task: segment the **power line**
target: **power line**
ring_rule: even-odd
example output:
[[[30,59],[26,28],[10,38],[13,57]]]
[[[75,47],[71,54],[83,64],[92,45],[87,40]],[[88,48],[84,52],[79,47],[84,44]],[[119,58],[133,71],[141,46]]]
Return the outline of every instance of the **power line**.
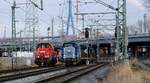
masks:
[[[40,21],[48,25],[50,24],[48,23],[42,19],[40,19]],[[6,0],[2,0],[11,5],[12,5],[12,3]],[[51,16],[45,11],[41,12],[45,14],[48,16]],[[24,12],[26,12],[24,9],[20,8],[18,9],[20,9]]]
[[[45,23],[45,24],[49,25],[51,24],[47,23],[47,21],[42,20],[44,19],[39,18],[41,22]],[[24,9],[20,8],[23,12],[26,12]]]
[[[2,0],[11,5],[14,4],[6,0]]]
[[[100,18],[102,19],[105,15],[104,13]],[[107,8],[105,12],[107,12],[109,8]],[[111,1],[111,6],[113,3],[113,1]]]

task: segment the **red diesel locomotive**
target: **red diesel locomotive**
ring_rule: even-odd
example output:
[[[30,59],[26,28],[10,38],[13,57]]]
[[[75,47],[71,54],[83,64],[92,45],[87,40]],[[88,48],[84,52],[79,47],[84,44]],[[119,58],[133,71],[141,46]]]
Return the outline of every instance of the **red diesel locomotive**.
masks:
[[[53,48],[52,44],[48,43],[39,43],[36,48],[35,57],[35,64],[39,65],[40,66],[54,66],[57,62],[58,54],[56,50],[55,52],[54,46]]]

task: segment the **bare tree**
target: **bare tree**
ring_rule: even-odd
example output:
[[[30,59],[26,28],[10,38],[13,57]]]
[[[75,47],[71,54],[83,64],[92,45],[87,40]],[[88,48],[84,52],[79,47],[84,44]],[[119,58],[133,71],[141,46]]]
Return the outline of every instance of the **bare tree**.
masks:
[[[130,35],[135,34],[139,34],[143,33],[144,28],[143,30],[144,24],[145,23],[141,20],[138,20],[135,25],[131,25],[127,27],[129,27],[129,34],[132,34]]]
[[[137,25],[138,30],[139,28],[139,33],[142,33],[143,31],[143,26],[144,24],[142,20],[138,20]]]
[[[144,5],[149,11],[150,12],[150,0],[144,0]],[[147,23],[148,32],[150,33],[150,19],[147,19],[146,23]],[[150,13],[148,14],[150,15]]]
[[[129,31],[130,36],[131,35],[139,33],[138,32],[138,30],[136,26],[135,25],[132,25],[128,26],[129,30],[128,28]]]
[[[144,5],[150,12],[150,0],[145,0]]]

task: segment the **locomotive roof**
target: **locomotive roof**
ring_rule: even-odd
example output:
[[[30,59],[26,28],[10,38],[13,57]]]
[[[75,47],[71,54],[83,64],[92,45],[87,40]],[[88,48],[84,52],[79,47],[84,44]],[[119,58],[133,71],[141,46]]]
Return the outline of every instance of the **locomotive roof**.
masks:
[[[37,45],[42,44],[48,44],[52,46],[54,45],[49,42],[39,42],[41,43],[37,43]]]
[[[76,42],[66,42],[63,44],[79,44]]]
[[[51,44],[51,42],[46,41],[42,42],[44,41],[40,42],[37,43],[40,44],[42,43],[45,44]]]

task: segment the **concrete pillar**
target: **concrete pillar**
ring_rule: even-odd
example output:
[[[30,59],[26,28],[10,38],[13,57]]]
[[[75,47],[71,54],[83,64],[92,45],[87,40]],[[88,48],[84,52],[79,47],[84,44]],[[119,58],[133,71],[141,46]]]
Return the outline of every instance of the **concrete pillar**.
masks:
[[[135,45],[134,47],[134,54],[136,58],[138,54],[137,51],[138,49]]]
[[[131,46],[131,50],[132,54],[131,52],[132,55],[130,56],[135,57],[136,55],[135,56],[136,52],[135,46]]]
[[[112,45],[111,42],[109,46],[108,44],[108,56],[111,56],[111,51]]]
[[[97,44],[97,62],[99,62],[100,58],[100,46],[98,42]]]
[[[150,57],[150,43],[148,46],[148,57]]]
[[[111,56],[115,56],[114,55],[113,53],[115,52],[115,46],[112,42],[111,44],[111,48],[110,46],[111,52],[110,50]]]

